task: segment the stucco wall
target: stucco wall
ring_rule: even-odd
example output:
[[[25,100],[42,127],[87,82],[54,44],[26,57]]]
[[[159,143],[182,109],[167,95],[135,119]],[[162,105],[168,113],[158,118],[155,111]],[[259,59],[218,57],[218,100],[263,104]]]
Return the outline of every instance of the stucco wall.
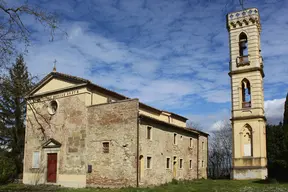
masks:
[[[44,86],[38,90],[35,94],[38,94],[46,92],[55,90],[64,88],[69,87],[75,85],[75,83],[73,83],[62,80],[54,78],[55,79],[52,79],[45,84],[45,86]]]
[[[142,165],[140,164],[141,169],[140,178],[140,185],[157,185],[163,183],[170,182],[173,178],[173,159],[176,155],[176,175],[175,179],[197,179],[197,135],[191,133],[185,132],[179,129],[168,126],[161,125],[157,123],[147,120],[141,120],[140,129],[140,149],[139,156],[143,156]],[[151,140],[147,139],[147,126],[151,126]],[[151,166],[150,170],[147,168],[147,156],[152,157]],[[170,158],[170,167],[168,170],[166,167],[166,158]],[[179,165],[180,158],[183,159],[183,168],[180,170]],[[177,143],[175,146],[174,142],[174,133],[176,133]],[[192,138],[193,143],[190,149],[190,138]],[[192,169],[189,168],[190,160],[192,160]]]
[[[125,186],[136,186],[137,172],[137,126],[138,108],[139,104],[138,100],[126,100],[120,102],[97,105],[88,107],[88,117],[87,140],[87,165],[92,165],[92,173],[87,173],[87,185],[92,186],[116,187]],[[109,142],[109,153],[103,153],[103,142]]]
[[[176,117],[171,117],[170,122],[169,121],[169,119],[167,115],[162,114],[150,111],[150,110],[142,108],[140,108],[140,114],[142,114],[156,119],[164,121],[168,123],[169,123],[179,126],[185,127],[186,125],[186,121],[181,120],[174,118]]]

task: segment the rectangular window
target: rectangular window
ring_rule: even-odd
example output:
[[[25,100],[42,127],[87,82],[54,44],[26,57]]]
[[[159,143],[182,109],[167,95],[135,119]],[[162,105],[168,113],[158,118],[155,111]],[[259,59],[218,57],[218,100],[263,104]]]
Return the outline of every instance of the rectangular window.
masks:
[[[169,169],[170,169],[170,158],[167,158],[166,161],[166,168]]]
[[[204,150],[204,142],[202,142],[202,150]]]
[[[202,167],[204,167],[204,161],[202,159]]]
[[[151,167],[151,165],[152,157],[147,157],[147,169],[150,169]]]
[[[174,133],[174,143],[176,146],[177,142],[177,135],[178,134]]]
[[[189,168],[192,169],[192,160],[190,160],[189,164]]]
[[[190,144],[189,145],[191,149],[193,146],[193,141],[191,137],[190,139]]]
[[[32,168],[40,168],[40,152],[38,151],[34,151],[33,154]]]
[[[179,166],[180,169],[184,168],[183,167],[183,159],[180,159]]]
[[[109,153],[109,142],[103,142],[103,153]]]
[[[147,129],[147,139],[151,140],[151,131],[152,127],[148,126]]]

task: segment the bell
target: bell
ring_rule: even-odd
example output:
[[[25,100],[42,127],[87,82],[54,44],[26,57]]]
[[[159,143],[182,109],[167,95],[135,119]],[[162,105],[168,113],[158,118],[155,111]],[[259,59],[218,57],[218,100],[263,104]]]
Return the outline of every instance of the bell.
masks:
[[[246,41],[242,41],[240,42],[240,46],[242,49],[246,49],[247,48],[246,43]]]

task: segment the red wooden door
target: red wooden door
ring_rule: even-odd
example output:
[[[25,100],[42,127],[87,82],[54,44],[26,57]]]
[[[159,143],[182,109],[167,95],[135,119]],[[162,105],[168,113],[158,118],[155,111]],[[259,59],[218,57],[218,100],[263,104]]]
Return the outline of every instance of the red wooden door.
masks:
[[[56,183],[57,167],[57,153],[50,153],[49,155],[48,153],[47,162],[47,182]]]

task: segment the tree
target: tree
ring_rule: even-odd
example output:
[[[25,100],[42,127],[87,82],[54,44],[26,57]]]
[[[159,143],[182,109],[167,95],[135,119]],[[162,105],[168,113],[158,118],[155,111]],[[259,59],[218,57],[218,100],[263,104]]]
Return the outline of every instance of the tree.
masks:
[[[288,92],[286,98],[286,99],[284,107],[284,113],[283,124],[284,126],[288,125]]]
[[[209,148],[208,171],[209,177],[214,178],[229,178],[231,173],[232,161],[232,129],[230,124],[227,120],[224,125],[218,130],[214,131],[210,134]]]
[[[23,16],[31,16],[37,21],[45,28],[49,29],[51,40],[53,40],[54,34],[56,29],[58,29],[58,24],[54,14],[48,12],[44,10],[39,7],[28,4],[28,0],[27,2],[21,5],[17,6],[8,6],[5,0],[0,0],[0,11],[1,17],[0,22],[0,67],[4,67],[2,65],[7,62],[11,56],[14,56],[17,51],[16,45],[19,43],[24,43],[27,47],[29,44],[31,33],[23,21]]]
[[[22,55],[21,55],[16,58],[16,63],[12,65],[9,70],[9,74],[3,78],[0,87],[0,147],[5,150],[6,155],[12,158],[15,162],[17,169],[18,173],[22,172],[22,163],[24,151],[25,127],[26,110],[26,106],[25,95],[33,86],[32,79],[27,70],[27,68]]]
[[[200,124],[193,121],[189,120],[187,123],[186,127],[192,129],[200,131],[202,131],[202,128]]]

